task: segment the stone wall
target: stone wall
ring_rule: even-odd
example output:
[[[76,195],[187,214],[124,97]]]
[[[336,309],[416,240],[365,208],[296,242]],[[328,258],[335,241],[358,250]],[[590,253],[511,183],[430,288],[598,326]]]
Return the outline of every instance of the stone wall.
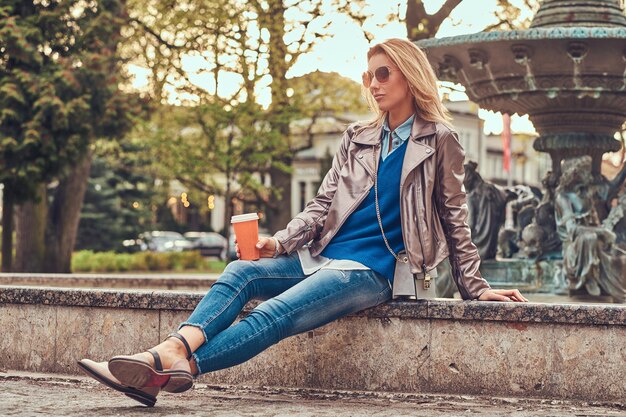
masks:
[[[370,390],[567,398],[594,401],[623,401],[626,396],[626,306],[482,302],[439,299],[414,303],[388,303],[345,318],[315,330],[285,340],[242,365],[202,376],[203,381],[209,383]],[[186,318],[203,294],[160,291],[111,290],[0,286],[0,328],[4,332],[0,342],[0,369],[69,373],[80,373],[75,361],[86,356],[95,360],[105,360],[116,354],[134,353],[155,345]]]

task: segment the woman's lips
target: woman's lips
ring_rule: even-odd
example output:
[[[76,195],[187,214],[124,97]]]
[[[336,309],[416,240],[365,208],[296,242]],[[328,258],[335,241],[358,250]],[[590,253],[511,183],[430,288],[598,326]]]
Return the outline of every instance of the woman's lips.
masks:
[[[384,95],[374,95],[374,97],[376,101],[380,101],[383,97],[384,99]]]

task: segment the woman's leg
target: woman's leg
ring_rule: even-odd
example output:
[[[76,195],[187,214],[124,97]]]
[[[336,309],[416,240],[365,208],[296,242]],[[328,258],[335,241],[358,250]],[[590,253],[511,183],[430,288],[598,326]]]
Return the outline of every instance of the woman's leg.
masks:
[[[391,290],[387,280],[376,272],[369,270],[340,270],[322,269],[278,295],[262,303],[245,318],[233,326],[226,328],[198,348],[193,355],[195,363],[200,374],[225,368],[239,364],[251,358],[270,346],[287,337],[313,329],[351,313],[372,307],[391,298]]]
[[[188,319],[179,325],[179,332],[188,342],[193,352],[205,342],[232,324],[247,302],[253,298],[268,299],[281,293],[300,282],[306,278],[301,268],[298,255],[294,253],[288,256],[280,256],[276,259],[270,258],[262,258],[256,261],[236,261],[229,264],[216,282],[196,307]],[[169,338],[153,348],[159,353],[164,369],[170,368],[173,363],[186,357],[186,349],[180,340],[173,338]],[[145,352],[134,356],[153,364],[152,354]],[[192,371],[195,375],[195,363],[191,363]]]

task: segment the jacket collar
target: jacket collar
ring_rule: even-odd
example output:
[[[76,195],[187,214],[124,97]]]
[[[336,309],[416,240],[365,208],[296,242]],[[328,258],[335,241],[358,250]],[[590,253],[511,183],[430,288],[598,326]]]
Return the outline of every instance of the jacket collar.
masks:
[[[436,126],[434,122],[425,121],[416,114],[413,121],[410,138],[414,141],[418,141],[420,138],[434,134],[436,131]],[[372,127],[367,127],[358,132],[352,139],[353,142],[368,145],[375,145],[379,143],[381,138],[382,128],[374,126]]]

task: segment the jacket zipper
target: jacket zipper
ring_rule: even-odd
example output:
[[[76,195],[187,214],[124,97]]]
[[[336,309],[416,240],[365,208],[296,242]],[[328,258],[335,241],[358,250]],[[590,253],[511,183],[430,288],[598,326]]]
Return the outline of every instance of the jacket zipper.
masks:
[[[422,271],[424,274],[424,288],[427,289],[430,287],[430,282],[431,278],[429,273],[426,272],[425,255],[423,241],[421,230],[418,217],[420,214],[420,207],[421,209],[419,198],[415,198],[417,206],[417,211],[415,220],[417,228],[419,241],[420,241],[420,246],[422,254]],[[416,194],[412,192],[413,196]]]
[[[312,226],[307,223],[306,222],[304,219],[300,219],[305,223],[305,227],[292,235],[283,240],[285,243],[290,241],[310,230],[312,229]]]

